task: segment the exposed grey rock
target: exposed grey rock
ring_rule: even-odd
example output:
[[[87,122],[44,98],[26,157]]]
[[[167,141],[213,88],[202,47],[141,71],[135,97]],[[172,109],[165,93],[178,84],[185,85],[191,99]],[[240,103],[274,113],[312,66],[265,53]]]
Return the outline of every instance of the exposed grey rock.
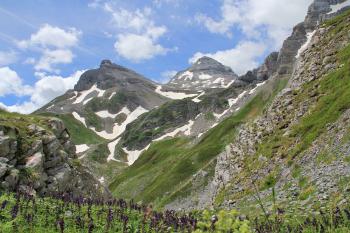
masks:
[[[267,80],[270,77],[276,72],[277,68],[277,61],[279,53],[277,52],[273,52],[266,58],[263,64],[259,67],[251,71],[249,71],[244,75],[240,77],[239,76],[239,80],[250,83],[255,82],[259,82]]]
[[[64,124],[61,120],[57,119],[50,119],[48,122],[51,130],[52,130],[56,137],[58,138],[62,137],[62,133],[65,132],[67,134],[68,133],[64,130],[66,129]],[[68,137],[66,135],[64,136]]]
[[[239,77],[228,67],[223,65],[217,61],[211,58],[207,57],[202,57],[195,62],[191,67],[183,71],[178,72],[169,82],[166,86],[174,89],[181,90],[192,90],[201,91],[212,88],[221,88],[226,87],[232,83],[235,80]]]
[[[1,178],[5,175],[9,168],[9,167],[6,163],[0,162],[0,178]]]
[[[26,162],[26,167],[29,168],[36,170],[38,172],[42,172],[43,170],[43,166],[45,158],[45,155],[40,151],[31,156],[27,157]]]
[[[10,160],[14,158],[17,148],[17,142],[14,138],[7,136],[0,136],[0,157],[5,157],[9,159]]]
[[[19,190],[33,194],[38,193],[44,195],[53,192],[71,192],[75,195],[80,195],[109,196],[108,190],[100,184],[100,182],[93,176],[89,172],[85,167],[72,164],[72,159],[76,158],[75,147],[70,140],[69,134],[62,121],[54,118],[48,118],[45,127],[41,125],[33,124],[28,125],[26,130],[20,133],[13,128],[0,125],[3,133],[0,137],[0,150],[1,154],[0,161],[0,182],[3,189],[11,191]],[[15,119],[10,123],[16,125]],[[21,138],[25,132],[25,139]],[[6,123],[6,118],[1,120]],[[52,128],[52,131],[44,128]],[[21,122],[21,126],[23,129],[23,123]],[[24,120],[18,119],[20,122]]]
[[[15,169],[14,169],[10,170],[10,171],[8,176],[6,176],[5,181],[7,182],[8,186],[11,191],[14,190],[17,185],[19,178],[19,170]]]

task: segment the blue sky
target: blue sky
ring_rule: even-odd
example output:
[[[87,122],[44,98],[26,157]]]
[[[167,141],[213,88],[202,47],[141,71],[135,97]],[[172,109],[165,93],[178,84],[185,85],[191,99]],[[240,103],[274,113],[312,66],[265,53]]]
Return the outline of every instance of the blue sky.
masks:
[[[102,59],[110,59],[114,62],[130,68],[158,82],[165,82],[177,71],[185,69],[196,59],[204,55],[210,56],[231,67],[236,73],[241,74],[261,63],[267,54],[278,49],[295,24],[303,20],[311,0],[178,0],[132,0],[128,1],[112,0],[29,0],[23,1],[1,0],[0,5],[0,106],[9,110],[29,113],[74,86],[82,71],[97,67]]]

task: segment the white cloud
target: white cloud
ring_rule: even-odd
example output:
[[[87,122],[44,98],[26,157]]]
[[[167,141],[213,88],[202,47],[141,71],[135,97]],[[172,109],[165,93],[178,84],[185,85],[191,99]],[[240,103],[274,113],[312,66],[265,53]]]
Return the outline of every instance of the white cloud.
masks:
[[[167,70],[169,71],[165,71],[161,73],[161,79],[162,77],[161,81],[160,79],[161,83],[166,83],[177,74],[177,71],[173,70]]]
[[[88,7],[95,8],[99,7],[102,1],[103,0],[94,0],[88,4]]]
[[[58,70],[53,68],[54,63],[55,64],[68,64],[72,62],[74,54],[70,50],[66,49],[57,49],[55,50],[44,50],[42,55],[41,57],[34,66],[35,70],[41,70],[53,72],[57,73],[60,71]]]
[[[84,71],[78,71],[68,77],[54,76],[42,76],[41,79],[36,82],[34,88],[34,92],[31,96],[31,102],[35,104],[36,106],[40,107],[46,104],[50,101],[56,97],[65,93],[68,89],[72,89],[79,79],[79,78]]]
[[[217,20],[202,14],[196,15],[196,20],[204,25],[210,32],[224,34],[230,36],[232,35],[232,29],[236,27],[240,28],[246,36],[251,37],[261,36],[261,31],[267,34],[269,38],[273,40],[272,45],[274,42],[276,48],[280,46],[294,25],[303,20],[306,14],[307,8],[313,0],[263,0],[248,0],[244,1],[238,0],[223,0],[223,3],[221,7],[221,19]]]
[[[13,51],[0,51],[0,66],[6,66],[15,62],[16,62],[18,57],[17,58],[17,53]]]
[[[190,63],[195,63],[200,57],[207,56],[217,60],[223,64],[228,66],[232,68],[238,75],[242,75],[250,69],[259,65],[257,61],[259,57],[263,55],[267,48],[265,44],[257,42],[247,41],[239,43],[235,48],[227,50],[218,51],[214,53],[204,53],[198,52],[191,58],[189,60]]]
[[[72,50],[72,48],[78,45],[79,39],[82,33],[74,28],[69,28],[66,30],[47,24],[45,24],[35,33],[31,35],[29,39],[20,41],[16,44],[23,49],[30,49],[34,51],[38,51],[41,53],[41,57],[38,59],[30,58],[25,61],[25,63],[34,64],[34,69],[37,71],[45,71],[58,73],[59,69],[55,68],[56,65],[61,64],[67,64],[72,62],[74,56]]]
[[[8,67],[1,67],[0,70],[0,81],[1,79],[0,86],[0,97],[7,96],[5,95],[13,94],[19,96],[27,95],[31,93],[31,89],[30,86],[24,85],[22,80],[15,71],[12,70]]]
[[[195,19],[199,22],[203,23],[204,25],[210,32],[215,33],[225,34],[229,36],[231,36],[231,34],[230,30],[232,26],[239,22],[240,22],[241,17],[240,10],[240,4],[244,4],[244,3],[231,0],[224,0],[223,4],[221,7],[222,20],[217,21],[203,14],[198,14]]]
[[[222,0],[222,4],[220,10],[221,14],[220,19],[215,19],[203,14],[197,14],[195,17],[196,21],[204,25],[209,32],[225,35],[229,37],[236,36],[232,33],[239,33],[240,41],[235,48],[208,54],[201,52],[196,53],[189,61],[193,61],[204,55],[210,56],[226,65],[230,66],[233,70],[239,74],[243,74],[248,70],[257,67],[259,58],[268,50],[278,50],[281,46],[283,42],[291,32],[293,26],[302,21],[307,13],[307,8],[313,0],[256,0]]]
[[[79,78],[84,71],[78,71],[68,77],[63,77],[55,75],[50,75],[48,76],[42,73],[37,73],[38,77],[40,78],[33,86],[23,85],[22,80],[15,71],[8,69],[10,68],[5,67],[0,69],[0,76],[2,71],[8,76],[12,77],[11,81],[17,84],[11,86],[8,84],[11,88],[12,87],[11,91],[4,92],[3,95],[14,94],[18,96],[21,95],[29,96],[29,100],[22,103],[16,104],[11,106],[7,106],[2,103],[0,105],[1,106],[9,111],[15,112],[26,113],[30,113],[36,110],[46,104],[50,101],[56,97],[65,93],[68,89],[72,89],[79,79]],[[3,90],[1,84],[0,85],[0,91]]]
[[[166,5],[168,4],[172,6],[173,7],[179,7],[180,5],[181,0],[153,0],[153,2],[152,2],[154,6],[156,6],[158,8],[163,7],[161,6]]]
[[[65,48],[74,46],[78,43],[81,32],[74,28],[70,28],[66,30],[48,24],[44,24],[36,33],[31,35],[30,39],[24,40],[18,42],[18,46],[22,48],[27,48],[37,46],[46,48],[50,47],[59,48]]]
[[[132,61],[137,62],[144,60],[150,59],[158,55],[163,55],[167,53],[168,49],[165,48],[158,44],[155,44],[151,37],[146,36],[142,35],[132,34],[121,34],[118,38],[114,46],[119,55]]]
[[[105,2],[102,6],[103,10],[111,15],[111,24],[115,29],[118,35],[114,47],[119,56],[134,62],[139,62],[145,60],[147,60],[159,55],[164,55],[168,52],[173,50],[162,46],[159,42],[160,38],[167,32],[167,28],[163,25],[157,25],[152,18],[153,13],[151,8],[146,7],[142,9],[137,9],[133,11],[118,7],[114,4],[110,2]]]
[[[112,22],[117,28],[122,29],[130,29],[134,30],[138,32],[141,32],[150,25],[153,25],[153,21],[149,18],[151,14],[151,10],[150,8],[146,8],[142,10],[138,9],[134,11],[129,11],[125,9],[121,8],[120,9],[116,9],[111,5],[113,4],[106,3],[104,6],[105,11],[109,12],[111,14],[112,18]]]

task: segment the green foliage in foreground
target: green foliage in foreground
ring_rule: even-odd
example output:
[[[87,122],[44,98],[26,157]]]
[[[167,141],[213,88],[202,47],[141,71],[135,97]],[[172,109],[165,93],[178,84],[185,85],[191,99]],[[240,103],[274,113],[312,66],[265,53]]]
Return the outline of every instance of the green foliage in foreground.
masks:
[[[182,215],[173,211],[157,212],[153,211],[151,207],[139,205],[132,202],[128,203],[123,200],[114,200],[106,201],[81,198],[74,198],[68,195],[58,195],[54,198],[35,198],[29,195],[18,194],[1,194],[0,199],[0,232],[4,233],[17,232],[43,233],[60,232],[71,232],[75,233],[82,232],[110,233],[123,232],[133,233],[140,232],[150,233],[161,232],[228,232],[247,233],[251,232],[248,220],[239,220],[237,212],[232,212],[220,211],[217,217],[208,211]]]
[[[184,214],[173,211],[155,212],[152,207],[115,199],[107,201],[80,197],[76,198],[66,194],[55,195],[55,197],[49,197],[41,198],[23,194],[2,194],[0,196],[0,233],[20,232],[37,233],[52,233],[56,232],[79,233],[83,232],[96,233],[116,233],[120,232],[127,233],[166,233],[179,232],[188,233],[192,232],[199,233],[249,233],[253,232],[266,233],[280,233],[284,232],[293,233],[348,233],[350,228],[350,212],[346,207],[342,210],[338,208],[310,216],[286,216],[280,209],[272,216],[260,216],[252,220],[245,216],[240,215],[237,211],[231,210],[210,211],[206,210]]]

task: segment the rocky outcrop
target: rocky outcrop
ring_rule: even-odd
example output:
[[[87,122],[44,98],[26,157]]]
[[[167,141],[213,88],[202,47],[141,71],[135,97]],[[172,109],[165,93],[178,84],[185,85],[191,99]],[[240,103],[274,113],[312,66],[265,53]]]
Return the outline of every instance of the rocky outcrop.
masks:
[[[314,207],[324,206],[335,198],[339,205],[344,204],[350,189],[348,183],[350,167],[349,162],[349,135],[350,129],[348,124],[350,111],[347,106],[328,114],[332,116],[339,115],[325,125],[319,120],[323,115],[305,120],[312,113],[317,116],[317,112],[324,110],[317,107],[325,96],[334,94],[341,96],[344,92],[337,93],[338,89],[326,82],[332,72],[337,74],[347,63],[339,60],[339,53],[344,57],[347,53],[342,51],[350,44],[349,23],[349,14],[332,25],[314,27],[315,31],[304,51],[298,56],[286,62],[292,64],[283,72],[276,73],[271,79],[270,83],[288,77],[290,82],[274,99],[261,116],[251,122],[241,125],[234,140],[216,159],[216,166],[214,176],[207,185],[191,192],[190,194],[167,205],[168,209],[179,209],[190,208],[194,209],[218,206],[222,208],[254,208],[258,205],[257,198],[261,198],[267,210],[272,211],[272,185],[278,205],[289,213],[296,211],[313,211]],[[302,36],[307,30],[303,24],[299,24],[294,30],[292,37],[285,42],[284,49],[294,43],[289,52],[298,50],[295,39]],[[203,170],[193,176],[192,185],[195,186],[203,180],[202,176]],[[320,130],[313,136],[303,137],[318,126]],[[328,100],[327,106],[333,106],[333,101]],[[326,91],[328,87],[334,88],[331,93]],[[339,79],[347,77],[343,72]],[[300,133],[296,133],[299,128],[304,128]],[[333,84],[341,81],[332,79]],[[281,53],[287,54],[288,50]]]
[[[216,88],[224,88],[229,86],[238,76],[234,73],[230,67],[225,66],[219,62],[211,58],[207,57],[202,57],[195,62],[192,66],[187,69],[183,71],[178,72],[169,82],[165,87],[169,87],[174,89],[183,90],[191,90],[202,91],[207,89]]]
[[[306,193],[322,203],[327,202],[334,192],[344,193],[344,187],[337,181],[338,177],[342,177],[349,172],[349,164],[344,162],[348,154],[349,142],[344,138],[348,129],[347,122],[349,118],[349,110],[345,111],[337,121],[329,124],[326,132],[318,137],[310,147],[292,161],[296,164],[294,168],[286,166],[285,158],[294,152],[300,143],[297,138],[289,136],[295,127],[301,123],[301,119],[312,110],[320,97],[319,91],[317,91],[318,81],[334,70],[343,66],[336,63],[336,54],[349,44],[350,38],[346,33],[342,33],[330,39],[330,33],[332,27],[318,29],[309,46],[309,50],[303,54],[301,59],[296,66],[296,70],[289,83],[288,87],[281,92],[275,99],[264,115],[257,119],[254,123],[242,126],[236,139],[230,146],[229,153],[224,153],[219,157],[213,182],[220,189],[226,189],[228,199],[221,203],[226,207],[230,208],[230,199],[238,196],[241,191],[252,189],[252,181],[261,180],[278,169],[278,181],[275,187],[278,201],[288,201],[292,206],[304,200],[302,195]],[[259,145],[267,142],[269,137],[280,137],[282,141],[288,141],[287,146],[279,144],[275,145],[272,151],[272,155],[257,154]],[[312,187],[311,194],[298,184],[302,176]],[[254,156],[258,158],[250,173],[247,167],[246,159]],[[272,190],[266,190],[260,193],[261,199],[269,195]],[[304,201],[301,208],[310,208],[314,203]],[[331,162],[319,162],[325,152],[330,157],[322,159],[333,161]],[[306,99],[299,97],[305,92],[309,93]],[[296,167],[302,175],[294,175]],[[307,83],[312,91],[303,89]],[[244,177],[240,175],[244,170],[248,176]],[[254,203],[254,196],[247,199]],[[290,188],[284,188],[290,183]],[[235,202],[244,201],[235,199]],[[332,158],[332,153],[337,154]],[[259,163],[264,164],[259,167]]]
[[[270,77],[276,72],[277,68],[277,62],[279,53],[277,52],[273,52],[266,58],[263,64],[259,67],[251,71],[248,71],[246,74],[239,77],[239,80],[241,80],[248,83],[257,82],[261,82],[266,80]]]
[[[283,44],[279,54],[277,64],[278,62],[278,74],[281,75],[289,75],[292,73],[297,53],[301,46],[305,43],[307,39],[306,34],[307,33],[305,28],[304,23],[301,23],[294,27],[292,35],[285,40]]]
[[[325,20],[333,17],[337,15],[342,12],[342,9],[331,14],[327,14],[332,10],[331,6],[344,2],[344,0],[315,0],[310,6],[304,21],[294,27],[292,35],[285,40],[280,51],[278,58],[278,71],[279,75],[287,76],[292,74],[294,65],[298,51],[303,44],[307,41],[307,34],[315,30],[319,23]]]
[[[108,190],[103,186],[95,178],[86,168],[80,165],[75,153],[75,145],[71,142],[69,133],[61,120],[53,118],[46,118],[38,117],[13,115],[4,117],[0,114],[0,183],[1,189],[12,191],[20,190],[34,194],[45,195],[58,192],[69,192],[75,195],[79,195],[107,197],[109,194]]]

